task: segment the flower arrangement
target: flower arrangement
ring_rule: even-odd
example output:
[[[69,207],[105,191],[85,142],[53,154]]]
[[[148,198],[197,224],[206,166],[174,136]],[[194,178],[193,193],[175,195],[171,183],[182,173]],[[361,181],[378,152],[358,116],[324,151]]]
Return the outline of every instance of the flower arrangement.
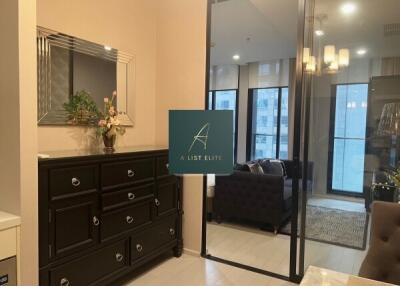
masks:
[[[118,134],[122,135],[125,133],[125,129],[120,123],[118,119],[118,113],[114,105],[114,102],[117,95],[116,91],[114,91],[111,98],[105,97],[104,100],[104,111],[100,114],[100,118],[98,122],[98,133],[102,135],[103,139],[106,149],[114,149],[113,147],[115,143],[116,135]]]

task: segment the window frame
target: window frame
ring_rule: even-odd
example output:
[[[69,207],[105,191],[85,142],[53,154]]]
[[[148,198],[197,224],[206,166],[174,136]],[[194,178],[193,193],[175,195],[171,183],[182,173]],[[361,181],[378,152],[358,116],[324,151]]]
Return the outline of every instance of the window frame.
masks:
[[[276,142],[275,159],[279,159],[280,152],[281,130],[282,105],[282,89],[287,88],[288,90],[288,98],[290,95],[289,86],[275,86],[273,87],[251,88],[248,89],[248,101],[247,120],[247,124],[246,147],[246,161],[250,161],[253,160],[251,155],[255,153],[255,144],[253,144],[253,136],[252,132],[253,128],[253,112],[254,98],[254,94],[256,90],[274,89],[278,89],[278,106],[277,123]],[[280,159],[285,161],[287,159]]]
[[[364,198],[364,191],[359,192],[355,192],[343,190],[337,190],[332,188],[333,176],[333,163],[334,151],[335,129],[336,106],[337,88],[339,86],[359,85],[363,84],[367,85],[368,94],[367,95],[367,102],[369,102],[369,82],[353,82],[351,83],[344,83],[332,84],[331,87],[330,113],[329,118],[329,131],[328,154],[327,182],[327,192],[328,194],[345,196],[359,198]],[[367,126],[368,122],[366,122],[365,135],[365,142],[367,139]],[[368,121],[368,106],[366,115]],[[367,144],[366,143],[365,148],[366,148]],[[365,156],[365,149],[364,153]]]
[[[234,151],[233,149],[234,155],[234,163],[238,162],[237,161],[237,156],[238,134],[238,130],[239,100],[239,89],[217,89],[213,90],[208,90],[207,98],[206,103],[207,110],[217,110],[215,109],[216,101],[216,93],[219,92],[230,91],[234,91],[235,93],[235,116],[234,121],[235,119],[234,125],[235,123],[234,142]],[[211,95],[212,100],[211,105],[211,109],[209,109],[210,104],[209,100],[210,96],[210,91],[212,96]]]

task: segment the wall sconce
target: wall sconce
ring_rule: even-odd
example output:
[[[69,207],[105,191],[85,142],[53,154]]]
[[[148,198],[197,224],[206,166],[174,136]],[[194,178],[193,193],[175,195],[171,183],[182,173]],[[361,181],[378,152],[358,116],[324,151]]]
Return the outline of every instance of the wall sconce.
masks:
[[[335,53],[335,46],[333,45],[328,45],[324,47],[324,60],[325,64],[329,64],[335,61],[336,54]]]

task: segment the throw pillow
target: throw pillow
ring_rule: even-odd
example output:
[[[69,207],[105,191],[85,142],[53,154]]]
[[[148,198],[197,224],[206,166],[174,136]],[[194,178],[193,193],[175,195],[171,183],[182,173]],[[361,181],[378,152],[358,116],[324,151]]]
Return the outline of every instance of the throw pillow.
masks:
[[[274,159],[273,160],[269,160],[271,161],[269,162],[278,163],[281,165],[282,170],[282,174],[285,179],[287,177],[287,173],[285,164],[282,160]]]
[[[264,174],[264,173],[263,169],[259,163],[254,163],[256,164],[248,164],[248,166],[250,170],[251,173],[258,174]]]
[[[234,170],[239,171],[245,171],[249,172],[250,170],[248,165],[246,164],[241,164],[237,163],[236,165],[235,163]]]
[[[276,160],[270,159],[272,160],[263,160],[261,164],[262,167],[265,173],[274,175],[285,176],[284,170],[283,169],[282,164],[280,160]]]

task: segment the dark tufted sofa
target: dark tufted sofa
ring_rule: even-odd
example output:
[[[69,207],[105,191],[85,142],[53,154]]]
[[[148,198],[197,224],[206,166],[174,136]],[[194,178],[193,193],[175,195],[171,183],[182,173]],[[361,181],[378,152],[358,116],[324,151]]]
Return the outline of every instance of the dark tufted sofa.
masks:
[[[400,285],[400,204],[394,203],[375,201],[372,206],[371,236],[370,241],[370,247],[365,259],[362,264],[360,269],[359,276],[392,284]]]
[[[271,225],[276,233],[281,225],[290,218],[292,209],[292,161],[288,160],[283,161],[286,172],[286,177],[272,174],[255,174],[248,171],[242,171],[236,170],[229,176],[216,176],[215,193],[213,201],[213,216],[219,223],[224,219],[235,219],[245,221],[250,221],[258,223]],[[308,172],[312,174],[312,164],[310,163],[311,170]]]

